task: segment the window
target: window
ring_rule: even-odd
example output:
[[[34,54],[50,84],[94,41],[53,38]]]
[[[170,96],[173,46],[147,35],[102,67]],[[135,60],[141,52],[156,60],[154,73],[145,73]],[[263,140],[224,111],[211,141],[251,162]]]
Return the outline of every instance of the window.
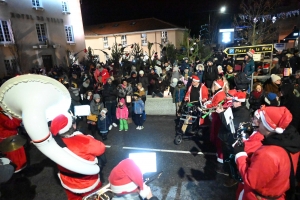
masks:
[[[39,42],[47,42],[46,28],[46,24],[36,24],[36,28]]]
[[[65,31],[66,35],[67,43],[75,43],[74,37],[73,30],[72,26],[65,25]]]
[[[4,44],[7,43],[13,43],[13,40],[11,27],[9,22],[7,21],[1,21],[0,19],[0,43]]]
[[[62,12],[65,14],[70,14],[69,8],[68,1],[62,1]]]
[[[108,48],[109,47],[108,44],[108,39],[109,38],[105,37],[104,36],[103,41],[104,48]]]
[[[43,8],[41,2],[41,0],[32,0],[32,4],[33,8],[37,9],[38,10],[42,10]]]
[[[162,43],[164,43],[168,41],[168,38],[167,31],[162,31],[162,37],[161,35]]]
[[[147,34],[141,34],[141,42],[142,46],[147,46]]]
[[[127,39],[126,35],[122,35],[121,38],[121,42],[123,46],[126,45],[127,45]]]

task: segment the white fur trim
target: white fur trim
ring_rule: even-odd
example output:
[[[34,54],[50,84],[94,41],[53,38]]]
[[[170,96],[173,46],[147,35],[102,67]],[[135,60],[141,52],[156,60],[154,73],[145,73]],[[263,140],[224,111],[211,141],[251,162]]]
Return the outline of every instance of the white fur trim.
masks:
[[[244,192],[244,188],[240,193],[238,199],[238,200],[242,200],[243,198]]]
[[[236,161],[239,157],[245,156],[248,157],[247,153],[245,152],[240,152],[236,154],[235,157],[235,163]]]
[[[214,84],[220,88],[223,88],[215,81],[214,80]]]
[[[192,80],[196,82],[200,82],[200,80],[192,79]]]
[[[222,163],[223,163],[223,159],[222,159],[218,157],[217,160],[217,162]]]
[[[60,176],[60,173],[58,173],[58,176],[62,185],[64,188],[69,190],[75,193],[78,193],[79,194],[88,192],[96,188],[96,187],[100,182],[100,178],[98,173],[98,177],[95,183],[89,187],[85,188],[71,188],[64,184]]]
[[[62,114],[66,117],[67,117],[68,121],[67,125],[58,132],[60,134],[66,133],[71,127],[72,125],[72,118],[70,114],[68,113],[64,113],[66,114]]]
[[[271,127],[270,127],[268,123],[267,123],[265,118],[263,112],[260,112],[260,114],[261,120],[263,124],[268,131],[272,132],[276,131]]]
[[[277,127],[276,129],[275,127],[275,132],[279,134],[282,134],[284,130],[285,129],[283,129],[279,127]]]
[[[235,101],[244,102],[247,100],[245,99],[239,99],[236,97],[233,98]]]
[[[133,182],[129,182],[131,183],[128,183],[124,185],[117,186],[110,183],[111,186],[110,187],[113,192],[118,194],[124,192],[130,192],[134,190],[139,186]]]

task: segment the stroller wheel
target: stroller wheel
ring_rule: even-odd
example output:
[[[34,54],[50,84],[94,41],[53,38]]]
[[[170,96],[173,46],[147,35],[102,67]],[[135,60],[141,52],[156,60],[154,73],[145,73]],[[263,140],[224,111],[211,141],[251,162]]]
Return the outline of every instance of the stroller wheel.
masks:
[[[174,138],[174,143],[177,145],[181,144],[182,140],[182,135],[176,135],[175,140]]]

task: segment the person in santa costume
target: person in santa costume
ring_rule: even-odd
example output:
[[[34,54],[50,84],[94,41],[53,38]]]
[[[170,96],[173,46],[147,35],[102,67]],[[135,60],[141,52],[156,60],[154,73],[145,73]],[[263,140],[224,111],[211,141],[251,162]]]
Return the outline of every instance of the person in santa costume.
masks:
[[[1,106],[0,109],[0,142],[11,136],[15,136],[18,135],[18,127],[20,127],[21,121],[22,120],[13,117],[8,113],[2,110]],[[16,173],[22,170],[26,167],[27,163],[27,159],[24,147],[23,146],[18,149],[10,152],[4,152],[5,156],[10,160],[16,165],[15,172]]]
[[[218,134],[218,138],[221,139],[222,143],[222,147],[223,159],[225,160],[229,159],[230,155],[234,153],[234,150],[232,146],[235,141],[235,138],[237,138],[237,133],[241,123],[246,122],[250,122],[250,112],[246,106],[245,103],[246,97],[246,93],[242,92],[243,91],[239,91],[234,94],[234,95],[232,99],[232,112],[233,118],[232,122],[234,126],[234,134],[231,129],[230,124],[227,123],[223,107],[219,107],[216,109],[216,113],[218,113],[222,123],[219,130]],[[223,163],[225,164],[218,164],[218,168],[216,170],[217,173],[225,175],[230,175],[230,176],[223,185],[226,187],[231,187],[236,184],[237,184],[237,181],[233,178],[232,177],[228,163]]]
[[[290,188],[294,189],[295,185],[294,181],[291,181],[296,171],[298,161],[300,148],[300,138],[299,134],[296,130],[290,123],[292,119],[292,116],[289,110],[285,107],[262,107],[259,112],[260,118],[258,132],[264,136],[262,143],[263,145],[254,152],[250,158],[248,157],[247,150],[242,146],[235,145],[234,148],[236,154],[235,159],[238,170],[242,178],[244,185],[244,187],[238,197],[239,200],[266,199],[275,199],[279,200],[290,199],[289,192],[287,192]]]
[[[222,146],[221,140],[218,138],[218,134],[221,124],[222,123],[218,114],[219,113],[213,112],[212,111],[211,116],[212,120],[211,121],[212,126],[211,127],[210,140],[215,146],[217,150],[217,162],[222,163],[223,163],[223,159]],[[221,80],[223,79],[219,79],[213,82],[213,88],[214,94],[210,100],[203,106],[209,109],[214,108],[218,108],[216,107],[221,106],[222,102],[224,102],[226,98],[226,95],[224,91],[223,90],[224,82]]]
[[[142,199],[153,200],[158,200],[158,198],[154,196],[153,195],[149,186],[146,185],[143,180],[143,176],[141,171],[139,167],[136,165],[134,161],[128,158],[121,161],[117,166],[113,168],[110,174],[108,179],[110,184],[110,187],[112,191],[115,195],[112,199],[113,200],[123,200],[127,199],[134,200],[140,200],[140,196]]]
[[[58,144],[67,149],[71,151],[78,156],[86,160],[94,162],[98,162],[97,157],[101,156],[105,151],[105,145],[101,142],[95,139],[90,135],[85,135],[78,131],[72,132],[75,130],[72,128],[72,120],[70,115],[61,114],[54,118],[51,123],[50,130],[54,138]],[[102,185],[99,174],[90,175],[86,175],[78,174],[62,167],[63,166],[58,165],[59,170],[58,175],[62,185],[65,189],[68,199],[69,200],[81,200],[85,196],[98,190]]]

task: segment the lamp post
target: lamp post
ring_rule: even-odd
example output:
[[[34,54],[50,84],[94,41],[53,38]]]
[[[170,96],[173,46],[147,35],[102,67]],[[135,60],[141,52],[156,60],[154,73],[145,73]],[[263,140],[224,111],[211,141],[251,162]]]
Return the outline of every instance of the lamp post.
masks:
[[[210,30],[211,21],[210,23],[211,19],[211,12],[216,11],[218,10],[210,10],[209,13],[209,24],[208,25]],[[226,9],[226,8],[227,7],[223,6],[219,9],[219,13],[225,13]]]

